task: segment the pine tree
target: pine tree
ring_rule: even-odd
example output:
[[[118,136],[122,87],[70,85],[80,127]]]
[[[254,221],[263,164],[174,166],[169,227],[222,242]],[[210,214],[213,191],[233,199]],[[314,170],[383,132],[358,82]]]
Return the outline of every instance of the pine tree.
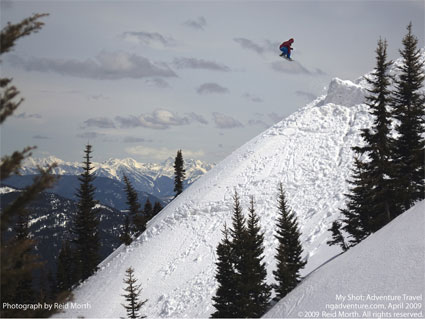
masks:
[[[182,152],[183,151],[179,150],[178,149],[174,164],[175,175],[174,190],[176,194],[176,197],[183,192],[183,182],[185,178],[185,174],[184,163]]]
[[[371,85],[366,98],[373,121],[371,128],[362,130],[361,136],[365,142],[364,146],[352,148],[357,154],[354,164],[352,179],[348,181],[352,186],[349,193],[345,195],[347,199],[346,208],[340,210],[343,216],[341,228],[349,235],[349,240],[345,247],[350,247],[357,244],[370,234],[378,230],[393,219],[397,214],[394,199],[395,169],[392,160],[392,146],[394,142],[390,135],[391,127],[390,105],[391,97],[389,88],[391,84],[391,78],[389,74],[391,63],[387,61],[387,44],[385,40],[379,39],[376,51],[376,66],[371,76],[365,80]],[[337,232],[333,236],[340,236]],[[361,161],[360,156],[366,159]],[[334,231],[338,230],[334,226]]]
[[[0,303],[9,302],[13,302],[14,296],[16,296],[19,283],[26,277],[31,275],[32,271],[43,266],[34,253],[30,254],[25,253],[31,251],[34,245],[34,241],[28,238],[5,240],[4,236],[13,225],[13,223],[20,214],[23,220],[26,213],[25,207],[39,195],[44,190],[52,186],[56,178],[51,174],[54,164],[44,169],[40,169],[40,174],[34,179],[33,183],[20,193],[19,197],[7,207],[2,207],[2,211],[0,215],[1,243],[0,249],[1,273],[1,298]],[[34,15],[21,21],[20,23],[14,24],[9,23],[1,30],[0,39],[0,55],[12,51],[16,41],[22,37],[38,32],[42,27],[45,24],[39,20],[48,14],[34,14]],[[7,118],[13,114],[23,101],[23,98],[19,98],[20,93],[16,87],[12,85],[12,79],[8,78],[0,78],[0,124],[3,124]],[[31,151],[36,147],[28,147],[21,151],[16,151],[10,156],[6,155],[1,158],[0,165],[0,181],[7,179],[11,175],[18,173],[24,159],[31,156]],[[10,310],[1,308],[0,317],[22,317],[32,315],[28,312],[17,310]]]
[[[385,40],[379,39],[376,51],[376,66],[370,78],[365,78],[372,88],[368,90],[369,94],[366,97],[369,113],[372,115],[373,121],[372,127],[363,130],[361,135],[366,144],[364,147],[355,147],[354,150],[358,153],[369,158],[367,162],[365,162],[366,176],[369,180],[371,196],[370,197],[370,231],[373,232],[379,229],[392,220],[395,216],[395,211],[393,200],[394,179],[391,177],[395,174],[391,159],[391,148],[393,141],[390,135],[391,124],[391,120],[389,107],[390,103],[390,94],[389,87],[391,83],[389,71],[392,61],[387,62],[387,44]]]
[[[354,246],[371,234],[371,229],[370,225],[372,222],[370,213],[371,211],[371,200],[369,199],[372,194],[371,191],[371,185],[369,184],[368,173],[365,168],[365,164],[357,158],[354,159],[354,168],[352,174],[352,179],[347,182],[352,185],[349,193],[345,194],[348,200],[345,208],[341,210],[342,218],[341,220],[343,224],[342,228],[348,235],[349,233],[348,247]],[[375,220],[374,222],[380,224],[380,221]],[[382,214],[380,217],[384,217]]]
[[[148,197],[143,208],[144,215],[147,220],[150,220],[153,216],[153,208],[151,203]]]
[[[127,246],[131,244],[132,243],[131,230],[130,224],[130,220],[128,215],[126,215],[125,220],[124,226],[122,232],[120,236],[120,241]]]
[[[424,74],[423,68],[425,63],[421,58],[421,50],[417,47],[418,39],[412,34],[412,24],[410,23],[407,28],[408,32],[403,39],[403,43],[404,49],[399,51],[403,59],[403,63],[399,68],[399,75],[395,82],[395,87],[393,100],[394,116],[398,122],[396,129],[398,136],[394,146],[394,161],[396,169],[396,178],[397,182],[395,192],[396,199],[398,204],[398,214],[410,208],[417,200],[424,199],[425,195],[424,177],[425,129],[425,97],[421,90],[423,86]]]
[[[58,257],[57,261],[56,284],[56,292],[59,294],[66,291],[69,291],[75,282],[73,266],[73,255],[71,245],[68,240],[64,240],[60,251]]]
[[[235,191],[233,198],[234,200],[232,222],[232,227],[229,231],[226,226],[223,233],[224,237],[222,241],[217,248],[217,254],[218,258],[216,278],[219,285],[216,294],[213,298],[214,307],[218,310],[211,316],[215,318],[225,317],[238,318],[247,318],[261,317],[265,312],[268,306],[271,293],[271,288],[266,282],[267,273],[264,262],[262,262],[264,250],[264,237],[259,225],[259,219],[255,212],[253,197],[251,199],[248,220],[244,218],[238,193]]]
[[[34,14],[34,15],[21,21],[20,23],[14,24],[9,23],[1,30],[0,39],[0,55],[12,51],[16,41],[22,37],[27,36],[33,33],[36,33],[43,27],[44,23],[38,20],[48,15],[49,14]],[[7,117],[11,116],[23,101],[22,98],[17,101],[13,99],[17,98],[20,93],[15,86],[10,86],[12,79],[4,78],[0,78],[0,87],[2,90],[0,100],[0,124],[4,122]],[[20,152],[15,152],[13,157],[16,160],[27,152],[18,153]],[[10,163],[20,164],[14,161]],[[14,167],[18,169],[18,166]],[[5,176],[2,173],[1,176]]]
[[[254,198],[251,197],[248,217],[247,222],[247,240],[246,245],[247,257],[246,264],[248,272],[244,274],[243,283],[248,285],[249,298],[249,302],[247,306],[247,317],[252,318],[260,318],[266,311],[269,303],[271,292],[271,287],[266,283],[267,273],[265,263],[262,261],[264,257],[264,235],[261,231],[259,223],[259,219],[255,212],[254,202]]]
[[[83,165],[83,172],[79,178],[80,183],[80,187],[77,191],[77,196],[79,200],[77,212],[75,216],[72,230],[74,237],[73,242],[75,246],[76,270],[78,279],[85,279],[92,275],[97,269],[98,262],[100,261],[99,253],[100,243],[98,226],[99,222],[97,214],[98,211],[95,207],[97,203],[94,198],[95,188],[93,182],[95,178],[92,172],[91,154],[92,150],[92,146],[88,144],[85,149],[85,155]]]
[[[125,190],[127,197],[127,202],[129,213],[131,217],[133,225],[133,229],[132,232],[136,237],[143,233],[146,229],[146,224],[147,220],[145,215],[142,212],[140,203],[138,201],[138,196],[136,191],[131,184],[131,183],[127,176],[124,175],[123,178],[125,185]]]
[[[300,276],[299,271],[305,266],[306,262],[302,260],[302,254],[303,250],[300,240],[300,233],[298,229],[298,224],[296,216],[292,213],[287,205],[282,183],[280,183],[279,186],[278,206],[280,215],[277,221],[277,235],[275,235],[279,243],[277,249],[277,253],[275,257],[277,261],[277,269],[273,273],[277,283],[274,287],[276,294],[279,299],[284,297],[288,293],[297,286],[300,281]]]
[[[245,279],[249,271],[248,260],[248,256],[246,244],[248,241],[248,234],[246,226],[246,220],[243,214],[239,196],[236,190],[233,198],[234,202],[233,206],[232,227],[230,230],[232,261],[235,273],[235,290],[235,308],[237,313],[237,317],[249,317],[247,306],[250,304],[249,293],[249,287],[245,281]]]
[[[223,237],[222,242],[219,243],[216,250],[217,256],[217,263],[216,261],[217,268],[215,277],[218,283],[218,287],[215,296],[212,298],[213,304],[217,311],[212,314],[211,318],[238,318],[238,312],[235,304],[236,288],[236,276],[233,263],[231,243],[229,237],[229,232],[225,224],[223,232]]]
[[[343,235],[341,231],[341,222],[337,220],[335,220],[332,224],[331,228],[327,229],[332,233],[332,238],[326,242],[329,246],[336,245],[340,245],[344,252],[345,251],[349,248],[346,243]]]
[[[126,271],[126,279],[124,279],[124,283],[128,286],[124,290],[127,294],[122,295],[125,299],[127,303],[125,306],[123,303],[123,306],[126,310],[128,318],[136,319],[137,318],[145,318],[147,317],[140,314],[140,309],[148,300],[140,301],[139,302],[141,290],[141,284],[137,284],[137,280],[134,276],[134,269],[130,266]]]

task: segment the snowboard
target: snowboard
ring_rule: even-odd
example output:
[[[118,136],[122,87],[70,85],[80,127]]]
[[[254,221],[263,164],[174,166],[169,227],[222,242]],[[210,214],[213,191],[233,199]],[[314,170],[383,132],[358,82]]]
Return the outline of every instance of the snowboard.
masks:
[[[281,57],[289,61],[295,61],[293,59],[289,58],[288,57],[283,55],[278,55]]]

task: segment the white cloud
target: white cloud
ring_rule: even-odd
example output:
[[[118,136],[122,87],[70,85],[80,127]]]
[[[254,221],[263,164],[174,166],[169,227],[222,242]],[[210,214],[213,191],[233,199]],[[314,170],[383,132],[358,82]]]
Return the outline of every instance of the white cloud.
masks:
[[[122,38],[127,41],[152,46],[160,45],[164,47],[168,47],[176,45],[176,40],[170,36],[165,36],[157,32],[149,32],[141,31],[139,32],[125,32],[122,34]]]
[[[222,94],[229,93],[229,89],[219,85],[220,84],[208,82],[210,83],[205,83],[196,89],[198,90],[196,90],[198,94],[209,94],[213,93]]]
[[[179,69],[201,69],[208,70],[221,71],[228,72],[231,70],[228,66],[212,61],[205,60],[201,59],[191,58],[179,57],[181,58],[175,58],[173,62],[174,66]]]
[[[81,127],[84,128],[92,127],[103,128],[115,128],[115,125],[111,119],[104,117],[98,117],[94,118],[91,118],[85,121],[84,122]]]
[[[215,112],[211,115],[213,115],[213,119],[215,124],[217,128],[224,129],[230,129],[239,127],[243,127],[243,124],[239,121],[230,116],[221,113]]]
[[[123,128],[142,127],[154,129],[167,129],[173,126],[179,126],[188,125],[194,122],[198,122],[202,124],[206,124],[208,123],[203,116],[192,112],[183,116],[178,115],[178,114],[168,110],[164,109],[158,109],[149,114],[143,114],[136,116],[131,115],[127,117],[116,116],[115,120],[119,123],[119,127]]]
[[[204,28],[207,24],[206,19],[202,16],[201,16],[196,19],[190,19],[184,22],[183,25],[190,27],[194,29],[200,30],[204,30]]]
[[[278,53],[279,51],[279,43],[277,42],[272,42],[268,40],[264,40],[260,43],[244,38],[234,38],[233,40],[237,43],[244,49],[253,51],[261,55],[262,54],[269,52],[269,53],[274,52]]]
[[[321,76],[326,75],[326,73],[320,69],[316,68],[313,72],[309,70],[300,63],[297,61],[289,61],[283,60],[281,61],[276,61],[271,64],[271,68],[275,71],[284,73],[295,74],[303,74],[317,76]]]
[[[106,80],[113,80],[127,78],[164,77],[177,77],[175,73],[166,63],[155,63],[142,56],[125,52],[110,52],[102,51],[93,59],[87,59],[83,61],[72,59],[68,60],[64,59],[42,58],[34,57],[25,59],[15,55],[8,57],[7,61],[15,66],[21,67],[28,71],[49,72],[53,72],[65,75],[86,78]]]

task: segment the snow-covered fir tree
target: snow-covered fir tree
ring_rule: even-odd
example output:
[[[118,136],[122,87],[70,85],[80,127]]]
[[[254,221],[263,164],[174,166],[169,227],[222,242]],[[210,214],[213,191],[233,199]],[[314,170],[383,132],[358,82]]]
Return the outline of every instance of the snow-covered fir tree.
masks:
[[[174,173],[175,177],[174,182],[174,192],[177,194],[174,196],[177,196],[183,192],[183,182],[185,178],[184,160],[183,159],[182,150],[178,150],[175,158],[174,167]]]
[[[271,287],[266,283],[267,276],[267,272],[265,264],[263,261],[264,255],[264,234],[261,230],[259,217],[256,215],[253,196],[251,196],[248,218],[247,219],[247,234],[246,251],[247,255],[246,260],[247,272],[243,279],[243,283],[248,286],[249,296],[249,302],[247,306],[247,316],[253,318],[259,318],[265,313],[269,304],[271,293]]]
[[[120,241],[127,246],[131,244],[132,242],[131,230],[130,219],[128,215],[128,213],[125,217],[125,219],[124,223],[120,237]]]
[[[124,288],[125,294],[121,295],[125,298],[126,304],[123,304],[123,306],[126,310],[127,318],[135,319],[140,318],[145,318],[147,317],[140,313],[142,307],[148,300],[140,300],[140,295],[142,290],[141,288],[141,284],[137,284],[137,280],[134,276],[134,269],[130,266],[126,271],[126,276],[124,280],[126,287]]]
[[[130,181],[126,175],[124,174],[123,179],[125,186],[125,190],[127,198],[127,202],[129,213],[133,226],[131,232],[133,234],[137,237],[138,236],[145,231],[146,227],[146,217],[143,213],[139,202],[137,193]]]
[[[403,48],[400,52],[402,59],[402,63],[399,67],[399,74],[395,81],[395,87],[393,100],[394,116],[397,121],[396,130],[398,135],[394,147],[394,161],[396,169],[396,173],[395,177],[397,181],[395,192],[396,199],[399,205],[399,212],[406,210],[409,208],[417,201],[425,198],[424,162],[425,146],[425,96],[421,91],[425,77],[423,69],[424,62],[421,58],[421,51],[418,47],[418,39],[412,32],[412,22],[407,27],[408,32],[403,39]]]
[[[342,229],[349,235],[349,246],[357,244],[371,233],[378,230],[396,216],[394,198],[394,170],[391,158],[391,149],[393,141],[390,135],[391,121],[389,106],[391,95],[389,88],[391,84],[391,78],[388,72],[392,62],[387,61],[387,44],[385,40],[379,39],[376,51],[376,66],[370,77],[365,77],[370,86],[366,99],[373,122],[371,127],[362,130],[361,136],[366,144],[358,146],[352,148],[357,153],[352,174],[352,178],[349,182],[352,186],[346,195],[347,201],[346,208],[342,209]],[[337,230],[334,226],[334,235]]]
[[[238,314],[235,303],[236,293],[236,277],[233,265],[233,257],[230,239],[229,236],[229,232],[225,224],[223,232],[223,238],[216,248],[217,260],[216,264],[217,268],[215,277],[218,283],[218,287],[215,295],[212,299],[214,308],[217,310],[210,316],[213,318],[237,318]]]
[[[95,178],[92,172],[93,167],[91,161],[92,146],[88,144],[84,150],[85,154],[83,165],[83,172],[79,178],[80,183],[80,187],[77,191],[77,196],[79,200],[77,212],[75,215],[72,230],[74,237],[73,242],[75,246],[75,251],[76,271],[78,279],[85,279],[92,275],[97,270],[97,266],[100,260],[99,252],[100,246],[99,230],[98,229],[99,222],[97,214],[98,211],[95,207],[97,202],[94,198],[95,189],[93,182]]]
[[[345,251],[349,248],[346,243],[341,228],[341,223],[339,220],[335,220],[332,224],[330,228],[327,230],[332,233],[332,237],[326,243],[330,246],[334,245],[338,245]]]
[[[277,238],[278,242],[277,253],[275,257],[277,261],[277,269],[273,273],[277,283],[274,286],[275,291],[278,298],[282,298],[295,288],[300,281],[300,270],[304,267],[306,263],[302,258],[302,254],[303,250],[300,239],[301,234],[299,233],[297,218],[287,205],[285,194],[282,183],[280,183],[278,190],[278,202],[279,216],[277,220],[277,228],[275,237]]]
[[[264,262],[262,262],[264,249],[264,236],[260,228],[259,219],[255,212],[254,201],[251,196],[248,220],[243,215],[239,196],[236,191],[233,197],[234,201],[232,221],[232,227],[229,231],[225,225],[223,233],[224,237],[217,247],[217,253],[218,257],[216,278],[219,285],[216,294],[213,298],[213,304],[217,311],[211,315],[217,318],[229,317],[234,318],[254,318],[261,317],[265,312],[268,306],[271,293],[271,288],[266,282],[267,273]]]

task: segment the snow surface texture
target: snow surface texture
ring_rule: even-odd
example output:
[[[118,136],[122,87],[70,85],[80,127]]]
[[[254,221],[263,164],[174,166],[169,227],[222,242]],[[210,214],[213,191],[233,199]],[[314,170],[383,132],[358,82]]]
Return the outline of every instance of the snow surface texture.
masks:
[[[142,311],[149,317],[208,317],[214,310],[211,299],[218,287],[215,278],[216,246],[221,239],[224,224],[230,225],[231,221],[234,190],[238,191],[246,214],[250,195],[254,196],[257,212],[261,219],[262,228],[265,233],[265,260],[267,267],[269,284],[274,282],[272,272],[275,268],[274,254],[277,244],[274,234],[277,215],[277,193],[278,183],[282,182],[287,193],[288,204],[297,215],[302,235],[301,239],[308,262],[303,275],[307,274],[340,252],[339,247],[326,245],[329,235],[328,229],[333,221],[340,216],[339,209],[344,207],[344,194],[347,190],[353,159],[352,146],[361,144],[360,129],[370,127],[372,120],[364,103],[365,85],[334,79],[326,95],[319,98],[253,139],[235,151],[175,199],[150,222],[145,233],[129,247],[121,246],[100,264],[100,270],[74,291],[76,304],[90,304],[90,309],[70,309],[56,317],[125,317],[122,294],[124,286],[123,281],[126,269],[131,266],[135,269],[135,276],[143,286],[142,298],[149,298]]]
[[[424,223],[425,201],[422,201],[394,220],[388,225],[342,255],[319,268],[307,277],[302,283],[283,299],[276,304],[265,316],[270,318],[303,318],[310,314],[320,313],[318,317],[328,317],[326,313],[335,314],[337,318],[351,317],[388,318],[402,317],[407,318],[409,314],[416,314],[416,318],[422,318],[425,313],[424,307],[425,285],[425,234]],[[368,307],[375,307],[379,305],[382,309],[364,309]],[[374,296],[387,299],[375,300]],[[345,300],[336,296],[345,296]],[[391,297],[400,297],[396,301]],[[397,313],[405,313],[403,317]],[[333,306],[339,307],[334,310]]]

